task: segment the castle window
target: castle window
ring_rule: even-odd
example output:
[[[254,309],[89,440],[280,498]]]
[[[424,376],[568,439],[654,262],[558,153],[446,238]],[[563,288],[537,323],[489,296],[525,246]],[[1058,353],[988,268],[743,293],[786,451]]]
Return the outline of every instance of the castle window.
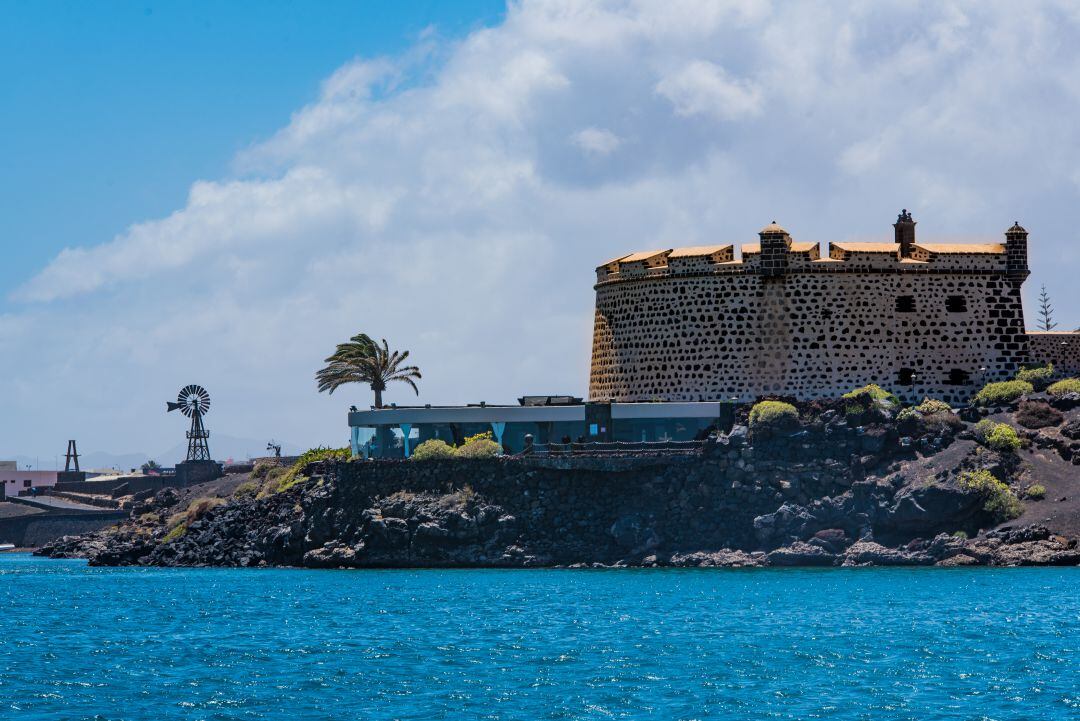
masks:
[[[901,385],[910,386],[914,384],[915,370],[908,368],[900,368],[898,375],[898,384]]]
[[[896,312],[901,313],[913,313],[916,309],[914,296],[906,295],[896,297]]]
[[[963,296],[948,296],[946,303],[946,310],[949,312],[958,313],[967,312],[966,298]]]
[[[948,378],[946,382],[949,385],[954,385],[959,386],[968,385],[970,376],[969,372],[959,369],[952,369],[949,374]]]

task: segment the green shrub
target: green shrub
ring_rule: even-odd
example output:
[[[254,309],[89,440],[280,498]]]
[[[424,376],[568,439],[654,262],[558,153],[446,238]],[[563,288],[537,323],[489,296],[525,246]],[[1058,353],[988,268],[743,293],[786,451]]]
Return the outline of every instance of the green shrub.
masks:
[[[419,444],[412,452],[409,460],[418,461],[423,461],[435,459],[440,459],[453,458],[455,454],[454,448],[441,439],[430,439]]]
[[[467,436],[464,441],[463,445],[485,440],[492,441],[494,438],[492,431],[485,431],[471,436]]]
[[[798,422],[799,416],[797,409],[791,404],[779,401],[766,400],[753,405],[749,415],[749,423],[751,428],[771,427],[780,427],[793,425]]]
[[[259,484],[254,481],[250,480],[242,483],[234,490],[233,495],[235,497],[242,498],[256,495],[259,489]]]
[[[947,403],[935,399],[925,398],[921,404],[914,409],[924,416],[942,413],[951,413],[953,408]]]
[[[1023,512],[1023,505],[1010,488],[987,470],[979,470],[963,472],[959,478],[959,485],[965,490],[977,492],[985,498],[984,510],[1000,521],[1009,520],[1019,517]]]
[[[187,531],[187,527],[185,523],[180,523],[171,529],[162,540],[162,543],[169,543],[183,536]]]
[[[1014,380],[1002,382],[990,383],[982,388],[975,397],[975,402],[980,405],[1008,405],[1025,395],[1034,392],[1032,384],[1026,381]]]
[[[879,386],[875,384],[870,384],[842,395],[842,399],[848,400],[882,402],[892,406],[899,406],[899,401],[895,395],[883,389]]]
[[[976,423],[972,430],[973,435],[979,443],[985,444],[990,433],[997,427],[998,423],[988,418],[980,420]]]
[[[254,479],[263,480],[271,469],[281,467],[276,462],[270,461],[260,461],[255,464],[251,473],[251,477]]]
[[[921,414],[914,408],[903,408],[898,414],[896,419],[898,423],[916,422],[922,420]]]
[[[185,513],[185,525],[190,525],[201,518],[214,509],[225,504],[227,500],[217,497],[201,497],[192,501],[189,505]]]
[[[1068,378],[1054,383],[1047,388],[1047,392],[1053,396],[1061,396],[1070,393],[1080,393],[1080,379],[1076,378]]]
[[[1004,453],[1014,452],[1022,446],[1022,442],[1014,429],[1006,423],[1000,423],[987,435],[985,443],[988,447],[996,451]]]
[[[964,540],[968,539],[968,534],[962,530],[958,530],[951,534],[953,538]]]
[[[309,450],[302,454],[296,462],[287,469],[279,466],[271,469],[267,472],[265,481],[258,497],[262,498],[274,494],[283,492],[309,479],[302,472],[308,464],[327,460],[348,461],[351,457],[351,451],[349,447],[340,448],[318,447]]]
[[[456,449],[455,454],[457,457],[469,459],[491,458],[499,455],[502,451],[502,447],[496,442],[488,437],[472,437],[471,439],[467,439],[466,443]]]
[[[1054,367],[1052,363],[1039,367],[1031,367],[1025,368],[1018,372],[1015,380],[1029,383],[1033,386],[1035,390],[1043,390],[1049,385],[1054,373]]]
[[[1040,484],[1034,484],[1027,489],[1026,494],[1027,497],[1034,500],[1040,500],[1044,498],[1046,494],[1046,488]]]

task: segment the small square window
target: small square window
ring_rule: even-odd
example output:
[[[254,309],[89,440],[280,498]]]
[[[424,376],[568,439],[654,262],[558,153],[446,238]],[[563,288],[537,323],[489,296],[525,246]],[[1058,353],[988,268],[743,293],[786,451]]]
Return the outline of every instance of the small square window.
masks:
[[[958,369],[952,369],[946,382],[949,385],[963,386],[969,384],[970,374],[964,370]]]
[[[966,298],[963,296],[948,296],[946,303],[946,309],[948,312],[957,313],[967,312]]]
[[[913,313],[916,309],[914,296],[907,295],[903,296],[898,296],[896,299],[896,312],[901,313]]]

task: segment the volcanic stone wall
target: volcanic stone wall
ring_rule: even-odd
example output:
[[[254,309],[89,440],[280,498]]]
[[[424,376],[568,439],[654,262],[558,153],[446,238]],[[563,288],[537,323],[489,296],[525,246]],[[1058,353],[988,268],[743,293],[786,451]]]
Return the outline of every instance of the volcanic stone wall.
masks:
[[[1080,374],[1080,333],[1072,332],[1028,332],[1028,341],[1033,362],[1046,363],[1053,363],[1057,372],[1061,374],[1074,375]]]
[[[813,398],[831,397],[868,383],[876,383],[912,400],[927,395],[953,402],[965,402],[985,382],[1009,379],[1029,357],[1020,292],[1022,277],[1010,276],[1005,246],[980,246],[972,252],[939,253],[916,246],[916,257],[902,258],[877,244],[835,244],[826,258],[819,257],[816,244],[794,243],[776,226],[778,233],[762,234],[762,245],[743,248],[743,261],[715,262],[705,271],[669,273],[662,263],[662,251],[649,259],[648,267],[624,274],[617,260],[599,268],[589,397],[595,401],[750,401],[769,394]],[[774,247],[781,232],[787,246]],[[761,257],[765,255],[782,255],[781,261]]]

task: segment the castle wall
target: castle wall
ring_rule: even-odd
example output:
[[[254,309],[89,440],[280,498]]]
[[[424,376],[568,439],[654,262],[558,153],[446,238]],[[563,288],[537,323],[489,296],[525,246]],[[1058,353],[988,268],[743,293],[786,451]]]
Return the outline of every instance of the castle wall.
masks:
[[[1027,332],[1032,363],[1052,363],[1059,374],[1080,375],[1080,333],[1074,332]]]
[[[744,252],[745,262],[716,263],[705,273],[673,275],[655,263],[646,274],[624,277],[615,264],[598,276],[590,394],[591,400],[648,401],[752,400],[770,394],[810,398],[829,397],[874,382],[912,400],[927,395],[953,402],[965,402],[986,381],[1010,379],[1028,356],[1019,281],[1008,279],[1004,252],[954,256],[927,253],[928,261],[918,262],[879,252],[849,252],[833,247],[828,259],[816,260],[811,252],[791,252],[785,272],[774,277],[763,276],[760,255]],[[898,312],[897,298],[910,295],[914,302],[913,312]],[[904,370],[914,372],[914,383],[904,382]]]

